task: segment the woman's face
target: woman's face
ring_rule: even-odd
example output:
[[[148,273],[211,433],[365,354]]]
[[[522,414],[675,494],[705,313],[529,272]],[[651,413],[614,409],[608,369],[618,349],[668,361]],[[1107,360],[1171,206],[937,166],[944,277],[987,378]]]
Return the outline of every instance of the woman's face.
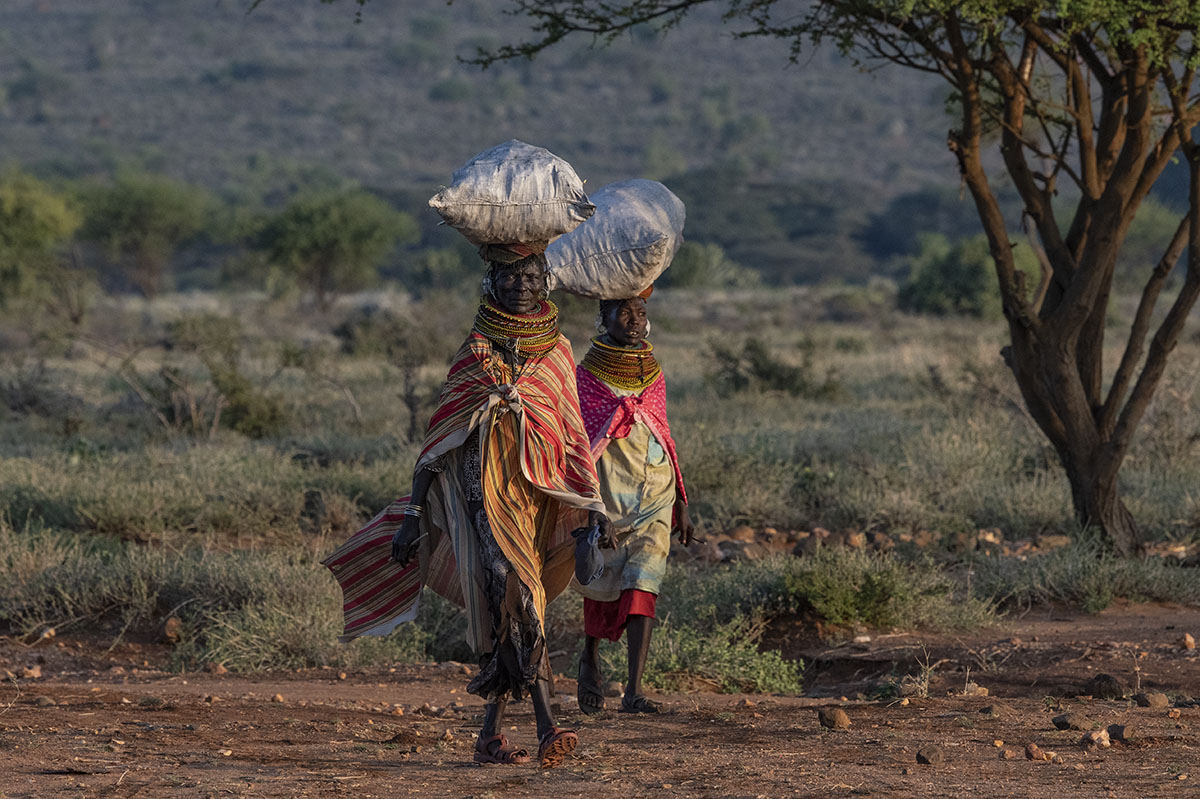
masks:
[[[621,302],[608,310],[603,320],[609,336],[615,343],[621,346],[633,346],[645,338],[648,327],[648,320],[645,301],[638,296]]]
[[[531,262],[519,262],[510,266],[503,267],[494,273],[492,285],[493,298],[501,309],[507,312],[517,314],[528,314],[534,312],[539,305],[541,299],[540,295],[546,285],[546,275],[539,264]]]

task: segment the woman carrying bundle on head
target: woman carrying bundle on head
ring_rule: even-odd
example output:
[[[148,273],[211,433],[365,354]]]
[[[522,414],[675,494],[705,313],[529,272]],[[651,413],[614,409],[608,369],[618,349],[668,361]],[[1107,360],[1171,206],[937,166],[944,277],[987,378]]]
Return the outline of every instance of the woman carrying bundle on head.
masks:
[[[523,763],[529,760],[526,750],[510,746],[499,728],[507,700],[530,694],[535,709],[541,766],[557,765],[578,745],[576,732],[557,728],[550,703],[551,676],[544,627],[546,605],[569,584],[575,562],[573,533],[591,526],[598,536],[607,536],[608,526],[578,402],[571,345],[559,332],[556,307],[547,297],[545,256],[520,245],[485,247],[488,272],[474,325],[452,364],[414,471],[411,492],[325,560],[345,589],[347,636],[384,632],[415,616],[416,597],[423,583],[466,608],[469,644],[481,655],[481,669],[466,688],[488,702],[473,759],[485,763]],[[396,529],[391,544],[391,563],[379,562],[376,529]]]
[[[597,337],[576,371],[580,402],[598,472],[600,488],[616,540],[616,548],[603,550],[604,570],[596,580],[575,587],[584,595],[585,645],[579,662],[578,697],[581,711],[592,714],[605,708],[598,658],[599,639],[618,640],[624,631],[628,648],[628,679],[619,711],[630,713],[656,713],[659,705],[641,694],[641,682],[648,655],[658,594],[665,573],[672,529],[677,530],[680,542],[687,545],[694,534],[675,450],[666,416],[665,381],[646,336],[650,327],[645,306],[651,290],[627,299],[601,301]]]

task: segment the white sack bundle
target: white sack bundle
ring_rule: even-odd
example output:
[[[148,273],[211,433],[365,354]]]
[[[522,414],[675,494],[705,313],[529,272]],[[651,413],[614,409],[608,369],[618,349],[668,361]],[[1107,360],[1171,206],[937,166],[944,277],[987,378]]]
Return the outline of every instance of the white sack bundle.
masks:
[[[596,211],[583,189],[583,184],[569,163],[546,150],[514,139],[479,154],[453,173],[451,185],[443,189],[428,201],[446,222],[477,246],[513,243],[545,244],[575,228]]]
[[[552,287],[593,299],[621,299],[635,296],[651,285],[668,266],[682,243],[685,209],[683,202],[660,182],[643,179],[634,179],[606,185],[591,196],[597,210],[591,219],[552,243],[546,252],[549,264]]]

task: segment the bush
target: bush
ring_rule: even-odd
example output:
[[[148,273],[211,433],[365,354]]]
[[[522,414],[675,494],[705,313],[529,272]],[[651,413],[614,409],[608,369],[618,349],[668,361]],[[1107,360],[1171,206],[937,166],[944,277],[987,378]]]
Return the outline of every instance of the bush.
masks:
[[[139,173],[123,173],[112,184],[86,186],[79,192],[84,209],[84,222],[80,236],[101,245],[107,252],[109,258],[119,269],[122,277],[146,296],[152,297],[165,288],[170,262],[177,250],[204,230],[209,221],[210,199],[204,191],[164,176]]]
[[[761,391],[783,391],[793,396],[817,399],[835,397],[840,388],[835,371],[831,369],[819,380],[814,374],[813,360],[815,345],[810,338],[802,338],[799,344],[802,359],[800,365],[791,365],[774,356],[763,341],[755,336],[745,340],[740,349],[725,344],[716,338],[709,341],[709,354],[714,366],[707,379],[721,392],[728,393],[753,389]]]
[[[379,265],[399,243],[414,240],[417,234],[416,223],[408,214],[396,211],[379,197],[359,189],[305,194],[294,200],[266,225],[260,236],[260,243],[275,263],[293,269],[310,291],[321,309],[327,309],[337,294],[366,287],[375,279]]]
[[[898,296],[899,307],[905,311],[936,315],[961,315],[985,318],[998,318],[1001,310],[999,295],[992,269],[992,262],[986,238],[982,236],[965,239],[953,245],[940,233],[921,236],[919,253],[911,260],[909,278],[900,288]]]

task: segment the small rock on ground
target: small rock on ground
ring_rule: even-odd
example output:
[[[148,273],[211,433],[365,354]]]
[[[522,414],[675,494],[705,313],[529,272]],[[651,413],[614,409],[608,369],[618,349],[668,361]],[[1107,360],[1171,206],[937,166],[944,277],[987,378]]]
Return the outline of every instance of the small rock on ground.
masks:
[[[1160,692],[1154,692],[1152,693],[1141,693],[1134,695],[1133,699],[1138,706],[1143,707],[1147,707],[1160,709],[1168,707],[1170,703],[1168,697],[1164,694]]]
[[[1133,733],[1131,728],[1127,725],[1116,724],[1112,724],[1107,727],[1107,732],[1111,741],[1123,742],[1127,742],[1132,739]]]
[[[940,746],[932,745],[919,749],[916,755],[916,759],[918,763],[930,765],[935,765],[941,763],[945,760],[945,752]]]
[[[834,707],[836,708],[822,708],[818,710],[818,719],[820,724],[824,727],[835,730],[843,730],[848,729],[851,725],[851,721],[843,709]]]
[[[1056,729],[1061,730],[1073,730],[1084,731],[1089,730],[1093,726],[1089,719],[1081,714],[1077,713],[1067,713],[1053,717],[1052,722]]]
[[[1091,731],[1085,734],[1080,741],[1080,745],[1086,748],[1095,747],[1109,747],[1111,743],[1108,731],[1105,729]]]
[[[1040,761],[1049,759],[1044,751],[1035,743],[1031,742],[1026,745],[1025,750],[1025,756],[1027,760],[1036,761]]]
[[[1086,682],[1083,688],[1083,693],[1098,699],[1110,700],[1123,698],[1126,693],[1126,688],[1123,683],[1111,675],[1105,674],[1098,674]]]

